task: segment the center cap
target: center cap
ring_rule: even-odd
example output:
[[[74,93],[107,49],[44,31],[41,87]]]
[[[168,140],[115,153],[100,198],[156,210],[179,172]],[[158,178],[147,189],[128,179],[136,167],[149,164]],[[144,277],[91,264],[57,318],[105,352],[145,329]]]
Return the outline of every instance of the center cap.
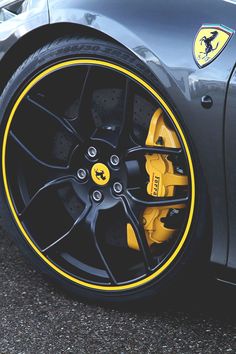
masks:
[[[91,172],[91,176],[93,180],[97,185],[101,185],[101,186],[105,185],[109,182],[110,178],[110,172],[108,168],[105,164],[99,163],[97,163],[92,167]]]

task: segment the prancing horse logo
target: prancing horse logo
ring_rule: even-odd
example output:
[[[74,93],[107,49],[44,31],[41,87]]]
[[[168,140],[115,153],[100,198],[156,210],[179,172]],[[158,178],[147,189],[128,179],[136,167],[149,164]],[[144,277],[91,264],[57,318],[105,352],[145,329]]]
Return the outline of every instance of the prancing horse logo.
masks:
[[[105,172],[102,170],[99,171],[98,168],[95,172],[97,179],[100,179],[104,181],[106,180]]]
[[[203,25],[198,32],[194,44],[194,57],[197,65],[201,68],[211,63],[221,53],[228,43],[235,31],[229,28],[222,25],[214,25],[208,24],[210,25]]]
[[[217,49],[219,45],[219,43],[218,41],[214,49],[212,43],[215,40],[219,34],[218,31],[213,31],[212,33],[211,31],[211,36],[207,38],[206,36],[203,36],[200,40],[202,46],[202,42],[204,42],[205,46],[206,47],[204,52],[200,52],[200,54],[204,54],[205,55],[201,58],[203,59],[208,58],[208,54]]]
[[[91,176],[93,181],[96,185],[105,186],[110,180],[110,171],[108,167],[105,164],[101,163],[97,163],[92,167],[91,172]]]

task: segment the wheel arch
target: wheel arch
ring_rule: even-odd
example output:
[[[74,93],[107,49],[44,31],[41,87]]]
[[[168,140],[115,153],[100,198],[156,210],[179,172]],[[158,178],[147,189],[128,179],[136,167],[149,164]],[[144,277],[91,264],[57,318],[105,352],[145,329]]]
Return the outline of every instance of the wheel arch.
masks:
[[[80,35],[85,36],[87,35],[92,37],[106,39],[113,42],[118,43],[118,42],[109,36],[104,33],[90,27],[79,24],[65,22],[65,23],[48,24],[35,29],[27,33],[14,43],[6,53],[0,62],[0,70],[1,74],[0,87],[0,94],[2,93],[7,83],[13,74],[20,65],[33,53],[38,49],[43,46],[47,43],[55,40],[61,37],[66,36]]]

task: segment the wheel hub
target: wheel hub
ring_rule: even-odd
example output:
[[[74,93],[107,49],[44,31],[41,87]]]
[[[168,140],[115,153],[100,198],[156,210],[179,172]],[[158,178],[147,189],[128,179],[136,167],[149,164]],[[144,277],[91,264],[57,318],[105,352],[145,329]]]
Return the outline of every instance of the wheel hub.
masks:
[[[97,206],[97,210],[103,210],[107,208],[111,208],[119,204],[118,196],[120,196],[127,186],[129,170],[129,166],[126,166],[123,155],[119,153],[119,156],[116,150],[109,145],[100,141],[93,141],[93,146],[88,146],[86,143],[79,146],[74,150],[70,166],[71,171],[74,171],[77,183],[74,185],[74,189],[78,197],[82,200],[85,205],[89,203],[96,204]]]

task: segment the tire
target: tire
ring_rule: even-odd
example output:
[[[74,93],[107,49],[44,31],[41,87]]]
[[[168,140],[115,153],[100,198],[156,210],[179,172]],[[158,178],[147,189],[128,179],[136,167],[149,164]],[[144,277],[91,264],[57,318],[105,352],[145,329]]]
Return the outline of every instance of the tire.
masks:
[[[117,44],[99,39],[75,37],[65,37],[57,40],[44,46],[28,58],[18,69],[9,82],[2,95],[1,100],[0,126],[1,142],[2,169],[1,180],[1,224],[14,239],[18,245],[32,262],[34,266],[67,291],[74,294],[80,298],[100,302],[123,302],[139,300],[162,293],[166,290],[181,277],[186,276],[186,269],[193,264],[196,257],[201,249],[206,229],[206,196],[203,179],[199,172],[200,170],[197,158],[194,153],[189,134],[186,134],[180,117],[175,111],[167,94],[160,85],[158,81],[145,65],[129,51]],[[100,232],[97,225],[92,228],[93,222],[93,217],[86,216],[86,220],[82,227],[79,221],[71,233],[70,238],[78,228],[80,231],[79,235],[86,232],[88,226],[89,230],[88,234],[93,234],[91,230],[96,228],[95,235],[100,240],[93,240],[95,243],[91,248],[95,254],[89,255],[89,261],[86,260],[87,255],[83,254],[77,257],[82,257],[82,261],[74,257],[73,263],[68,257],[72,257],[70,253],[62,254],[63,247],[67,247],[67,242],[70,242],[66,238],[56,244],[57,250],[52,252],[52,245],[55,241],[53,237],[56,232],[53,228],[63,229],[62,234],[64,238],[75,209],[78,213],[79,205],[75,207],[68,195],[70,191],[65,190],[56,191],[57,195],[53,195],[55,185],[66,182],[61,180],[46,187],[41,196],[34,194],[34,178],[29,177],[33,170],[38,171],[33,164],[37,162],[29,162],[24,154],[28,154],[23,147],[21,152],[21,140],[16,136],[16,132],[24,137],[29,145],[34,147],[32,149],[39,149],[40,153],[47,160],[46,164],[50,165],[49,160],[54,153],[49,149],[55,150],[54,141],[57,141],[55,157],[55,161],[63,160],[64,156],[69,149],[72,149],[66,139],[59,136],[55,137],[50,135],[57,123],[61,125],[54,129],[65,129],[67,134],[72,135],[75,140],[76,128],[71,123],[81,118],[75,117],[77,98],[73,96],[72,86],[76,84],[75,77],[78,74],[78,78],[83,77],[88,86],[85,90],[81,84],[80,92],[81,96],[81,100],[78,112],[87,117],[89,111],[86,103],[82,103],[82,93],[86,92],[93,103],[93,126],[96,126],[96,131],[102,134],[102,137],[96,135],[95,142],[101,144],[105,144],[106,148],[101,147],[101,150],[105,155],[109,149],[114,150],[114,142],[108,133],[105,134],[104,131],[120,129],[120,134],[126,131],[116,120],[116,115],[120,108],[120,102],[123,102],[129,95],[125,96],[121,101],[121,86],[123,90],[123,83],[129,82],[134,92],[140,92],[140,97],[139,108],[145,111],[145,114],[150,116],[151,108],[143,100],[149,100],[150,93],[150,102],[155,105],[154,101],[163,107],[168,117],[165,121],[168,127],[175,132],[181,147],[182,158],[176,158],[188,175],[188,186],[180,186],[181,204],[183,199],[182,194],[187,193],[186,201],[188,199],[186,206],[182,209],[174,208],[168,210],[168,215],[165,220],[171,219],[170,210],[185,215],[180,217],[178,223],[182,223],[178,228],[182,230],[171,233],[176,236],[162,242],[155,242],[150,245],[147,241],[142,238],[143,233],[141,223],[137,227],[136,222],[140,220],[135,216],[131,225],[134,231],[129,233],[131,240],[128,248],[125,235],[120,238],[121,230],[125,230],[126,220],[122,227],[117,224],[113,214],[117,212],[121,216],[125,212],[125,218],[130,221],[129,205],[126,199],[122,199],[121,194],[126,195],[122,191],[122,187],[116,191],[109,189],[109,193],[113,193],[112,200],[112,207],[109,206],[110,220],[114,221],[114,227],[112,228],[111,222],[103,209],[99,210],[99,215],[104,214],[104,223],[99,223]],[[100,205],[104,204],[108,194],[108,187],[103,187],[100,183],[102,177],[106,178],[106,170],[104,175],[96,176],[99,167],[105,169],[104,164],[93,166],[95,175],[93,181],[87,181],[91,179],[90,173],[86,175],[86,170],[89,171],[88,164],[92,161],[99,163],[98,159],[93,160],[93,154],[98,152],[90,150],[90,157],[83,149],[84,140],[78,133],[79,151],[77,154],[77,147],[71,152],[70,161],[74,169],[75,160],[79,161],[82,155],[86,155],[84,168],[81,168],[78,176],[73,175],[73,182],[70,180],[73,192],[79,190],[80,192],[76,193],[76,198],[80,198],[80,195],[87,199],[93,203],[97,202]],[[117,265],[114,260],[115,273],[119,280],[113,279],[113,275],[106,266],[109,262],[101,251],[101,245],[106,245],[106,254],[112,264],[113,261],[109,257],[117,258],[115,251],[124,253],[124,260],[132,258],[131,264],[127,268],[127,276],[125,272],[126,265],[121,263]],[[94,99],[95,91],[91,94],[89,85],[85,79],[92,70],[96,78],[90,82],[95,86],[98,93],[102,95],[102,100],[105,96],[105,91],[113,79],[113,74],[118,88],[113,91],[115,98],[106,90],[106,98],[109,102],[106,107],[102,106],[101,99],[98,94]],[[42,102],[46,103],[47,108],[56,107],[53,112],[55,120],[63,110],[63,115],[68,117],[58,122],[50,120],[48,123],[47,129],[43,129],[40,124],[46,120],[46,111],[42,111]],[[132,124],[132,141],[138,142],[138,146],[144,143],[144,130],[146,129],[145,122],[141,124],[139,120],[136,127],[133,119]],[[114,160],[114,165],[109,167],[107,173],[113,173],[115,177],[108,177],[116,181],[118,177],[126,173],[122,166],[118,173],[115,165],[117,161]],[[107,106],[112,109],[112,99],[116,101],[113,114],[112,127],[108,118],[103,118],[104,122],[100,123],[100,116],[107,117]],[[93,196],[88,198],[86,193],[80,191],[86,186],[90,191],[97,192],[96,188],[104,193],[103,197],[104,201],[99,200],[102,196],[99,193],[91,194]],[[36,109],[41,110],[39,123],[32,123],[32,119],[28,121],[28,116],[23,114],[25,108],[30,113],[32,117],[38,117],[39,113]],[[137,180],[139,180],[140,172],[144,157],[137,159],[135,174]],[[87,119],[80,128],[85,136],[90,128],[90,118]],[[92,237],[89,241],[79,240],[81,249],[84,247],[88,251]],[[55,202],[55,214],[50,215],[50,210],[54,210],[54,205],[44,214],[44,209],[47,209],[52,201]],[[97,251],[99,256],[95,266],[92,259]],[[107,229],[111,228],[111,232],[108,236],[108,231],[102,231],[105,223]],[[101,128],[99,124],[105,124],[105,119],[110,126],[106,126]],[[75,251],[70,244],[69,249],[74,252],[80,254],[80,250]],[[30,207],[26,207],[24,203],[25,200],[29,200]],[[32,97],[37,97],[38,101],[38,106],[33,101]],[[104,78],[105,86],[101,88],[96,87],[103,83],[103,76]],[[144,276],[141,270],[145,268],[148,275]],[[94,187],[95,180],[100,178],[100,182]],[[48,241],[54,241],[50,243],[50,247],[44,247]],[[99,208],[95,206],[90,208],[94,212]],[[142,121],[141,112],[136,118]],[[30,195],[36,198],[31,204]],[[46,235],[46,239],[41,240],[41,234]],[[19,212],[21,204],[24,205],[23,211]],[[156,264],[158,257],[162,259],[159,264]],[[62,89],[63,93],[62,95],[58,89],[59,85]],[[67,87],[69,94],[65,91],[63,91],[63,87]],[[58,144],[62,146],[59,155],[58,148]],[[60,86],[60,79],[65,81],[61,81],[66,86]],[[83,198],[84,211],[86,208],[86,203]],[[122,268],[122,275],[119,274],[119,267]],[[95,275],[91,269],[98,269]],[[125,210],[120,211],[121,203]],[[119,205],[113,201],[119,199]],[[34,171],[35,179],[39,178]],[[137,238],[140,232],[141,241]],[[112,250],[112,256],[109,255],[109,250]],[[140,261],[141,257],[143,253],[144,260]],[[127,177],[124,177],[125,183],[131,183],[126,181]],[[32,130],[32,136],[27,132]],[[73,220],[77,222],[78,220],[73,216]],[[140,176],[140,183],[143,183],[142,178]],[[162,255],[157,257],[155,252]],[[73,98],[73,105],[69,100]],[[83,246],[86,241],[89,245]],[[137,93],[133,98],[139,96]],[[43,222],[39,217],[41,214]],[[169,226],[168,230],[174,228]],[[66,107],[70,102],[71,106]],[[131,173],[128,167],[126,162],[127,169]],[[149,265],[149,258],[152,258]],[[34,124],[38,124],[36,129]],[[118,128],[114,125],[118,123]],[[14,160],[9,156],[14,156]],[[62,218],[57,216],[62,214]],[[59,98],[54,97],[58,94]],[[34,133],[37,129],[38,134]],[[135,233],[136,241],[133,236]],[[101,266],[104,270],[100,271]],[[85,178],[87,182],[82,181]],[[65,240],[65,246],[62,246]],[[38,91],[42,90],[43,94]],[[72,240],[74,245],[75,239]],[[146,246],[147,256],[145,253]],[[42,174],[46,173],[46,169]],[[129,175],[128,179],[132,179]],[[154,200],[154,196],[150,199]],[[132,257],[128,253],[132,253]],[[33,107],[29,106],[32,103]],[[78,73],[76,71],[78,66]],[[85,170],[85,177],[83,174]],[[58,201],[60,196],[60,203]]]

